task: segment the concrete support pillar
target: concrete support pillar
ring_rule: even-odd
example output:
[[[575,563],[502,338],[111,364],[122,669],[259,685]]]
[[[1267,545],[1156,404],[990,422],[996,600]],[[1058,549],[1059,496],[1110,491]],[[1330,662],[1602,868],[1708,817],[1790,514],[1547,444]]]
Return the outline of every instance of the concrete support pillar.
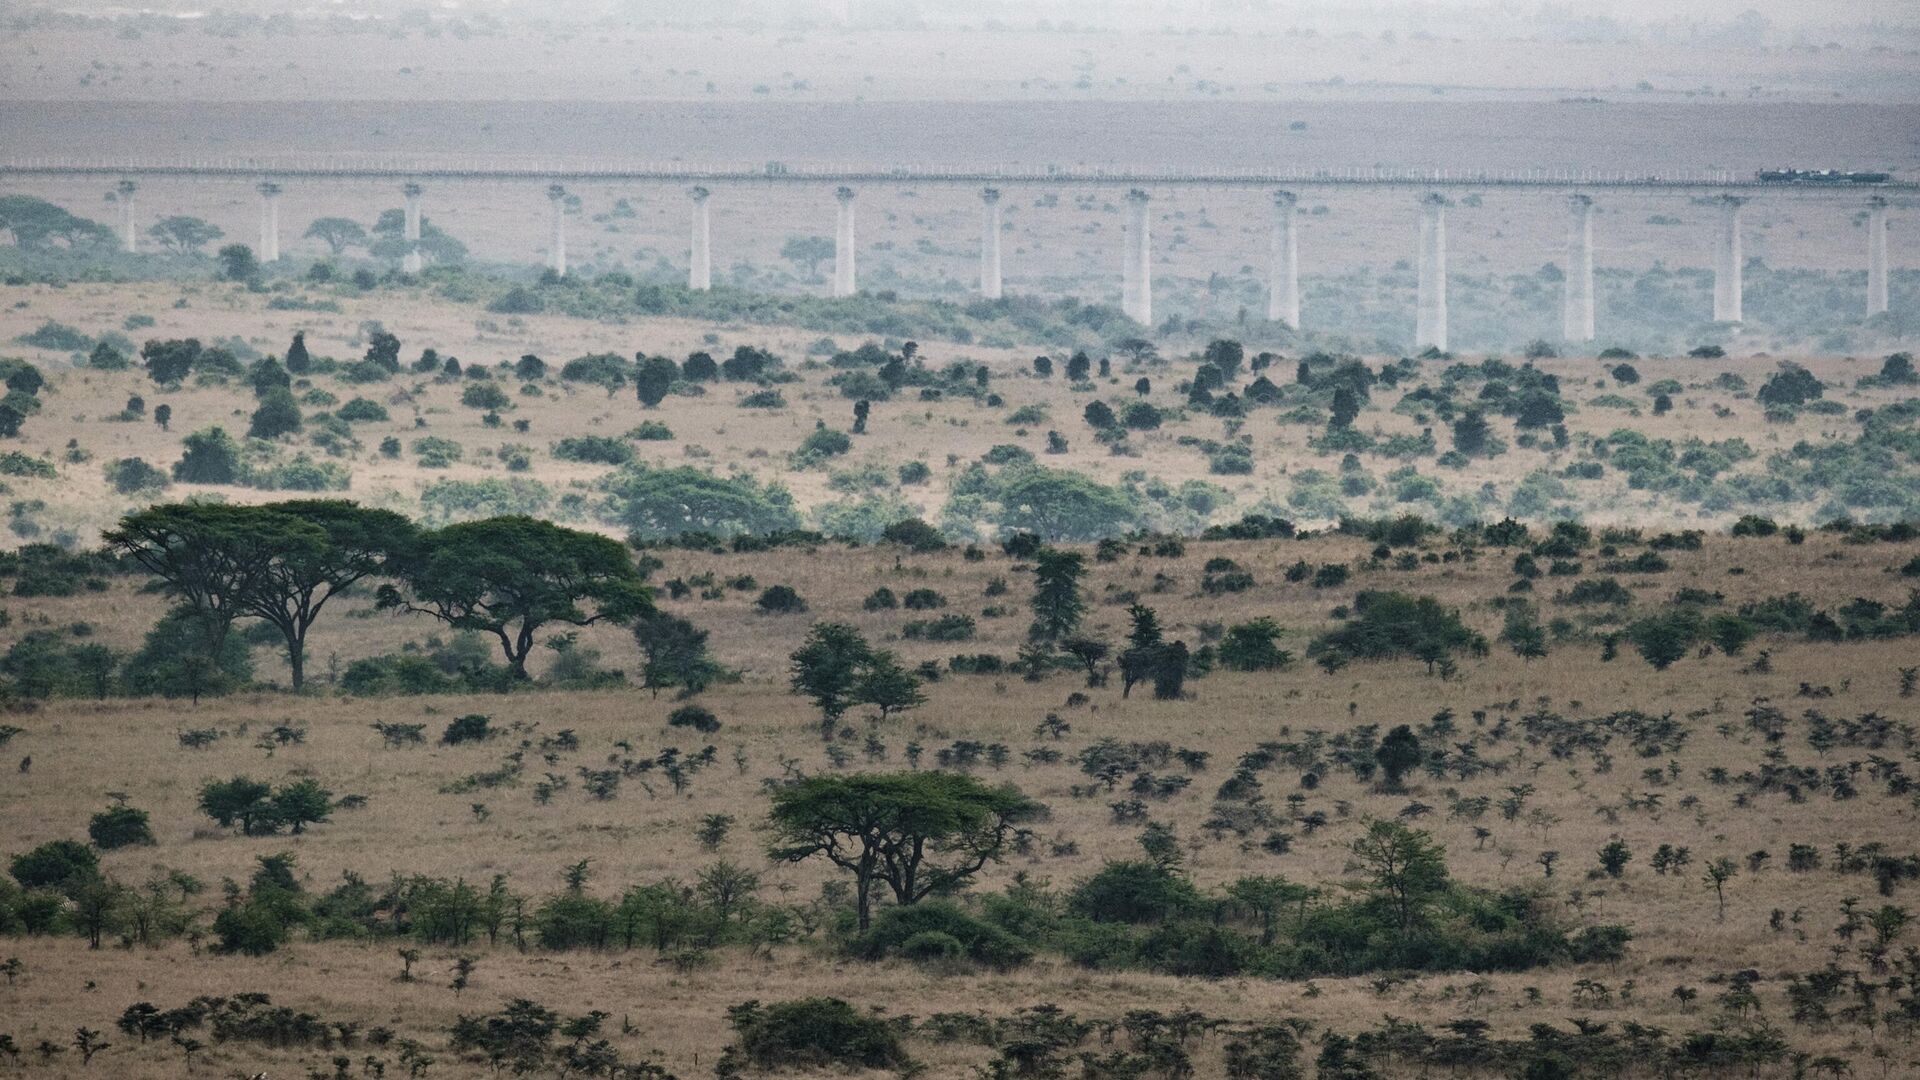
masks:
[[[1868,231],[1868,285],[1867,312],[1869,316],[1886,312],[1889,308],[1889,289],[1886,205],[1886,198],[1876,196],[1869,202]]]
[[[417,183],[410,182],[403,185],[404,207],[404,227],[403,238],[407,245],[403,260],[403,270],[408,273],[419,273],[423,265],[423,258],[420,248],[422,229],[421,197],[424,189]]]
[[[131,180],[121,180],[116,188],[116,197],[119,205],[122,240],[124,250],[130,254],[138,252],[138,232],[135,214],[135,194],[138,186]]]
[[[982,297],[990,301],[1002,298],[1002,276],[1000,192],[994,188],[987,188],[982,191],[983,214],[980,277],[980,289]]]
[[[262,263],[270,263],[279,261],[279,200],[282,188],[273,181],[262,181],[257,189],[262,198],[259,251],[259,258]]]
[[[1571,214],[1565,284],[1563,323],[1563,335],[1566,341],[1577,343],[1589,342],[1595,338],[1595,308],[1592,199],[1582,193],[1568,197]]]
[[[695,291],[706,291],[711,289],[711,269],[709,191],[705,187],[695,186],[688,191],[692,201],[689,288]]]
[[[838,205],[836,226],[834,275],[831,293],[834,297],[850,297],[857,291],[857,277],[855,259],[855,190],[843,185],[836,190],[835,195]]]
[[[1274,193],[1272,229],[1270,239],[1269,261],[1268,320],[1283,323],[1294,329],[1299,329],[1300,309],[1297,238],[1295,232],[1296,197],[1292,192],[1278,191]]]
[[[562,185],[556,183],[549,186],[547,193],[552,209],[550,253],[549,266],[556,275],[563,276],[567,273],[567,261],[565,228],[566,190]]]
[[[1151,241],[1149,212],[1150,196],[1142,189],[1131,189],[1126,196],[1127,208],[1122,306],[1124,314],[1144,326],[1152,326],[1152,292]]]
[[[1719,231],[1716,242],[1713,319],[1717,322],[1739,323],[1743,321],[1743,260],[1741,230],[1741,208],[1746,200],[1739,196],[1723,195],[1717,201],[1720,212]]]
[[[1423,351],[1430,348],[1445,352],[1448,346],[1447,260],[1444,210],[1448,204],[1446,199],[1435,192],[1421,199],[1418,244],[1418,278],[1416,348]]]

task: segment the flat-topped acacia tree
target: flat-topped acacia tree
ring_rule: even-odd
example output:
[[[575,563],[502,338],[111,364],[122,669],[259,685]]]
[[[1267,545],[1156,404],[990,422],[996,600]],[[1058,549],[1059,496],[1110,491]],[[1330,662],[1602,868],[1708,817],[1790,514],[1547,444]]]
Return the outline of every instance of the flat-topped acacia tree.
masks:
[[[774,792],[770,817],[776,835],[769,853],[775,860],[797,862],[817,855],[854,874],[859,928],[864,931],[870,926],[872,886],[883,882],[902,906],[961,887],[989,862],[998,861],[1042,807],[1010,785],[992,787],[971,776],[948,772],[902,773],[810,777]]]
[[[294,692],[304,688],[305,638],[329,600],[365,578],[386,573],[391,560],[412,546],[417,534],[409,519],[392,511],[363,508],[348,500],[296,500],[253,507],[189,504],[165,505],[130,515],[105,536],[108,545],[164,580],[171,591],[217,622],[221,636],[236,618],[259,618],[278,628],[285,640]]]
[[[622,625],[653,609],[650,594],[626,549],[614,540],[525,516],[505,516],[457,524],[423,534],[395,567],[398,583],[381,586],[377,601],[380,607],[429,614],[456,629],[489,633],[499,639],[510,670],[516,679],[527,679],[526,660],[540,628],[552,622],[581,627],[604,621]]]

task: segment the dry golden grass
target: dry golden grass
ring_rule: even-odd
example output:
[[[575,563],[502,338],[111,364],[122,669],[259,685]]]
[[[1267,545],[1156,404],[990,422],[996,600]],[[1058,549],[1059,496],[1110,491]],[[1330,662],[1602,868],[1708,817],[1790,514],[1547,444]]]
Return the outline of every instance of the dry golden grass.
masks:
[[[0,341],[11,341],[51,318],[94,335],[117,330],[129,314],[150,314],[156,325],[133,332],[136,338],[242,339],[263,353],[280,355],[296,331],[305,331],[312,353],[351,361],[364,352],[363,322],[377,320],[400,337],[409,364],[426,346],[470,364],[495,365],[535,352],[552,366],[588,352],[681,356],[700,348],[722,357],[741,344],[770,346],[803,380],[782,388],[789,407],[777,410],[741,409],[739,384],[711,384],[704,397],[671,397],[655,410],[643,410],[631,394],[550,381],[539,398],[521,397],[512,378],[499,381],[515,404],[506,419],[528,421],[529,433],[483,426],[481,412],[458,403],[463,385],[404,375],[387,384],[355,386],[324,376],[313,381],[343,402],[360,395],[387,405],[392,421],[353,425],[360,446],[338,462],[352,470],[351,498],[417,513],[419,491],[435,480],[525,475],[543,481],[557,497],[591,483],[606,468],[557,460],[548,450],[569,435],[621,436],[645,419],[668,423],[676,439],[633,444],[641,461],[745,472],[789,486],[803,512],[847,497],[828,489],[829,468],[792,470],[787,456],[818,423],[845,430],[852,425],[852,403],[825,382],[835,371],[809,363],[804,351],[820,334],[778,327],[713,326],[684,320],[642,319],[619,325],[544,315],[510,318],[408,292],[344,298],[340,314],[272,311],[263,297],[226,285],[77,285],[0,287]],[[1232,499],[1217,516],[1229,520],[1268,502],[1285,512],[1292,476],[1305,468],[1337,473],[1341,454],[1323,455],[1306,445],[1319,426],[1276,423],[1273,409],[1252,412],[1240,432],[1251,437],[1256,472],[1248,476],[1209,476],[1205,456],[1181,438],[1226,441],[1234,434],[1221,420],[1195,413],[1129,439],[1132,456],[1113,456],[1095,442],[1081,412],[1096,397],[1120,408],[1141,373],[1155,384],[1151,400],[1170,410],[1184,401],[1174,384],[1192,373],[1184,362],[1133,370],[1116,360],[1112,379],[1078,391],[1062,376],[1041,380],[1031,370],[1032,351],[929,342],[920,354],[931,368],[969,359],[991,367],[1001,410],[959,399],[877,403],[867,433],[831,470],[876,465],[890,477],[903,462],[924,460],[933,470],[931,483],[899,489],[902,497],[936,521],[953,472],[1000,443],[1025,447],[1048,465],[1073,469],[1111,484],[1134,472],[1177,485],[1194,479],[1217,483]],[[1805,414],[1791,422],[1765,423],[1759,403],[1713,385],[1720,373],[1737,373],[1755,390],[1776,367],[1765,355],[1719,361],[1640,359],[1638,386],[1616,386],[1606,364],[1589,358],[1541,361],[1562,383],[1574,445],[1566,450],[1515,450],[1456,473],[1421,459],[1362,456],[1376,481],[1403,464],[1413,464],[1448,496],[1492,497],[1485,514],[1496,518],[1520,481],[1536,468],[1557,472],[1584,455],[1581,441],[1627,427],[1661,439],[1746,440],[1757,456],[1733,471],[1759,471],[1771,453],[1857,434],[1851,417]],[[49,375],[44,407],[10,448],[42,456],[61,468],[57,481],[8,479],[14,499],[42,499],[48,506],[30,515],[44,533],[90,538],[138,501],[114,494],[100,471],[108,461],[135,456],[165,468],[179,457],[182,435],[215,424],[243,437],[255,401],[242,385],[159,389],[138,369],[111,374],[69,366],[63,354],[15,345]],[[1575,503],[1593,523],[1726,525],[1733,514],[1712,514],[1628,488],[1617,470],[1599,480],[1569,481]],[[1856,380],[1878,372],[1878,359],[1829,357],[1805,361],[1850,411],[1899,400],[1901,388],[1857,390]],[[1430,425],[1442,450],[1451,446],[1446,425],[1390,411],[1407,385],[1398,391],[1378,389],[1356,426],[1375,435],[1416,434]],[[465,459],[447,469],[422,469],[410,451],[390,460],[376,449],[388,435],[407,443],[427,434],[460,442]],[[173,409],[170,432],[150,422],[110,422],[134,393]],[[1685,385],[1671,414],[1653,417],[1647,387],[1669,377]],[[240,501],[270,501],[274,492],[181,485],[169,497],[209,495]],[[495,452],[509,444],[532,450],[533,470],[511,475]],[[1432,507],[1372,501],[1351,499],[1354,511],[1389,514]],[[1025,405],[1043,407],[1049,419],[1022,428],[1005,420]],[[1581,404],[1605,393],[1639,402],[1635,410]],[[1050,428],[1070,439],[1067,455],[1044,454]],[[323,455],[296,436],[281,452]],[[1811,518],[1816,506],[1777,509],[1783,518]],[[1290,361],[1268,374],[1283,385],[1294,378]],[[1497,437],[1513,442],[1511,424],[1494,417]],[[91,456],[84,464],[66,461],[70,443]],[[596,520],[569,523],[619,532]],[[841,336],[845,349],[863,339]]]
[[[708,968],[683,974],[648,951],[550,954],[481,948],[475,984],[459,999],[446,987],[453,953],[429,949],[418,984],[399,986],[392,945],[300,942],[262,960],[192,953],[186,944],[90,952],[75,938],[0,941],[28,973],[0,996],[0,1026],[24,1045],[67,1038],[75,1024],[103,1027],[137,999],[172,1006],[195,994],[258,990],[326,1016],[382,1023],[439,1048],[454,1017],[524,995],[571,1014],[597,1008],[632,1021],[622,1052],[654,1056],[684,1076],[702,1074],[728,1039],[721,1012],[736,1001],[830,993],[900,1014],[982,1009],[994,1015],[1047,1000],[1087,1017],[1184,1006],[1243,1021],[1293,1016],[1351,1031],[1390,1015],[1431,1023],[1481,1015],[1504,1037],[1575,1015],[1688,1030],[1710,1023],[1713,974],[1753,967],[1768,1016],[1785,1024],[1782,973],[1822,967],[1844,896],[1879,904],[1870,878],[1785,870],[1787,845],[1882,842],[1898,854],[1920,845],[1913,803],[1864,778],[1853,801],[1759,795],[1745,808],[1704,772],[1755,768],[1766,748],[1741,718],[1753,698],[1845,717],[1872,711],[1911,724],[1914,699],[1898,696],[1897,667],[1915,663],[1913,639],[1830,645],[1762,638],[1741,658],[1689,657],[1662,674],[1630,654],[1603,664],[1592,640],[1558,644],[1546,659],[1523,664],[1501,648],[1442,682],[1412,662],[1355,665],[1331,677],[1304,663],[1271,675],[1211,674],[1176,703],[1094,689],[1086,707],[1065,707],[1078,678],[952,677],[930,686],[927,706],[873,730],[888,748],[885,762],[849,768],[901,767],[909,740],[933,752],[955,738],[1007,743],[1014,763],[981,775],[1011,781],[1052,808],[1033,853],[988,872],[979,888],[996,890],[1021,872],[1064,888],[1110,859],[1135,854],[1137,827],[1113,824],[1106,794],[1076,799],[1073,754],[1097,738],[1162,739],[1214,755],[1187,792],[1149,807],[1186,842],[1188,870],[1203,887],[1260,872],[1318,884],[1340,881],[1358,824],[1421,800],[1456,877],[1487,887],[1540,880],[1539,851],[1564,853],[1550,888],[1578,923],[1625,923],[1636,936],[1622,964],[1485,976],[1487,996],[1466,1000],[1475,973],[1427,975],[1379,993],[1369,979],[1207,981],[1083,971],[1054,956],[1009,975],[931,973],[905,964],[850,964],[815,946],[781,947],[769,961],[724,948]],[[895,639],[907,612],[863,613],[859,600],[874,586],[938,588],[963,613],[1001,602],[1023,610],[1029,582],[1007,559],[831,549],[728,557],[668,552],[665,577],[711,569],[795,585],[812,607],[808,616],[757,616],[749,593],[672,605],[712,631],[720,657],[745,677],[704,697],[726,726],[709,740],[664,725],[672,702],[633,691],[368,700],[259,693],[199,704],[157,701],[58,702],[12,721],[27,729],[8,749],[33,756],[33,769],[0,779],[0,832],[6,853],[82,832],[111,789],[152,814],[159,846],[108,854],[109,872],[136,881],[157,866],[244,880],[258,854],[291,850],[310,890],[330,889],[342,873],[508,876],[526,893],[556,892],[562,866],[591,857],[595,892],[692,872],[722,856],[762,871],[767,899],[807,901],[828,877],[819,866],[768,866],[762,853],[763,779],[829,769],[813,712],[784,688],[784,660],[813,618],[847,619],[916,662],[964,650],[1010,654],[1025,632],[1025,612],[981,621],[981,641],[948,647]],[[1215,788],[1243,751],[1308,730],[1423,722],[1444,707],[1458,714],[1462,736],[1543,702],[1571,717],[1632,708],[1684,717],[1690,736],[1664,786],[1639,776],[1669,759],[1642,760],[1620,745],[1606,774],[1584,755],[1562,762],[1515,737],[1482,751],[1507,770],[1462,782],[1418,778],[1409,794],[1389,795],[1339,773],[1305,796],[1334,820],[1281,857],[1201,831]],[[1498,553],[1413,571],[1367,570],[1340,590],[1285,584],[1280,570],[1295,560],[1360,563],[1366,544],[1328,536],[1306,541],[1194,544],[1178,560],[1131,555],[1092,568],[1090,595],[1137,589],[1178,637],[1197,642],[1202,622],[1275,616],[1296,652],[1360,586],[1435,594],[1491,636],[1511,569]],[[640,755],[712,741],[720,757],[681,797],[628,780],[613,801],[593,801],[575,785],[540,807],[522,785],[464,795],[439,793],[444,783],[497,764],[513,743],[387,751],[368,725],[377,719],[427,723],[430,735],[468,711],[544,735],[571,728],[582,742],[553,771],[600,762],[623,739]],[[1686,586],[1723,592],[1728,605],[1794,589],[1827,607],[1860,595],[1900,603],[1907,588],[1890,570],[1912,556],[1912,545],[1853,546],[1820,534],[1803,544],[1711,538],[1703,552],[1671,552],[1672,572],[1630,579],[1645,607]],[[299,836],[240,838],[217,831],[194,808],[200,783],[241,773],[276,779],[305,774],[369,802]],[[17,623],[93,621],[111,644],[129,647],[159,606],[121,586],[82,600],[9,602]],[[1786,1026],[1795,1047],[1851,1057],[1860,1075],[1913,1075],[1915,1049],[1892,1032]],[[316,631],[316,657],[368,655],[430,631],[423,621],[357,617],[341,610]],[[1488,815],[1485,845],[1445,812],[1450,795],[1498,794],[1523,781],[1553,821],[1542,829]],[[321,1064],[325,1056],[230,1045],[210,1050],[200,1071],[210,1075]],[[1710,858],[1771,851],[1771,864],[1732,881],[1724,923],[1698,873]],[[1224,554],[1252,571],[1259,586],[1224,601],[1196,595],[1201,563]],[[1018,752],[1042,742],[1032,728],[1050,710],[1071,722],[1061,765],[1024,767]],[[128,1078],[176,1075],[176,1054],[151,1063],[122,1037],[95,1071]],[[1588,880],[1596,849],[1618,834],[1636,854],[1622,881]],[[964,1076],[980,1049],[915,1043],[935,1076]],[[1784,748],[1801,765],[1861,760],[1869,751],[1842,746],[1820,761],[1794,723]],[[1691,847],[1696,862],[1674,877],[1653,874],[1646,859],[1661,842]],[[692,831],[711,812],[741,822],[716,854],[700,850]],[[587,635],[609,666],[637,667],[633,645],[614,629]],[[307,727],[306,743],[263,753],[253,736],[283,720]],[[1594,978],[1633,997],[1599,1009],[1572,998],[1577,979]],[[175,733],[191,726],[232,732],[205,751],[181,748]],[[1663,791],[1661,813],[1618,810],[1625,792]],[[1097,602],[1090,621],[1112,638],[1124,627],[1119,607]],[[444,1055],[432,1075],[480,1075],[483,1067]],[[1276,805],[1296,780],[1282,768],[1265,775]],[[1704,991],[1690,1012],[1668,995],[1676,984]],[[1541,579],[1544,615],[1580,614],[1550,600],[1553,579]],[[1771,651],[1771,673],[1743,671],[1761,648]],[[1832,688],[1832,699],[1799,700],[1801,683]],[[1767,927],[1774,908],[1799,916],[1781,932]],[[1203,1076],[1218,1067],[1212,1042],[1198,1050]],[[996,576],[1010,583],[1006,597],[982,596]],[[1913,748],[1897,743],[1879,753],[1910,761]]]

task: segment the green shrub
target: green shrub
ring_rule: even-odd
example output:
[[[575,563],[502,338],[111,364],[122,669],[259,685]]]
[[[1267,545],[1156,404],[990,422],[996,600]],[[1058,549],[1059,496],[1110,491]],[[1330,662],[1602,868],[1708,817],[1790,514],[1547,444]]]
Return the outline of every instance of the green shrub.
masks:
[[[338,462],[317,460],[302,452],[290,460],[255,469],[248,478],[250,486],[264,490],[302,491],[308,492],[343,491],[350,486],[351,474],[346,466]]]
[[[511,408],[513,403],[508,395],[495,383],[489,381],[469,384],[461,393],[461,404],[466,407],[493,412],[505,411]]]
[[[183,439],[184,455],[172,468],[173,479],[180,482],[203,484],[236,484],[243,479],[239,444],[220,427],[214,426],[190,434]]]
[[[750,477],[722,477],[690,467],[656,468],[638,462],[622,467],[600,479],[596,486],[607,495],[597,508],[603,520],[623,527],[640,539],[659,539],[696,531],[729,538],[740,534],[763,535],[796,528],[801,524],[790,494],[778,485],[760,485]]]
[[[439,740],[441,745],[456,745],[472,742],[482,742],[496,734],[490,727],[490,716],[483,714],[470,714],[461,716],[449,723]]]
[[[1074,888],[1068,898],[1068,909],[1073,913],[1098,922],[1141,924],[1164,922],[1201,909],[1203,901],[1197,889],[1183,876],[1155,862],[1133,860],[1110,862]]]
[[[1396,592],[1361,591],[1355,598],[1352,617],[1340,628],[1316,638],[1308,651],[1317,656],[1328,655],[1351,659],[1416,658],[1426,663],[1430,669],[1450,655],[1462,651],[1484,656],[1489,649],[1484,637],[1464,625],[1457,610],[1445,608],[1434,597],[1416,597]]]
[[[73,328],[52,320],[46,320],[36,329],[15,339],[20,344],[56,351],[77,352],[89,349],[94,345],[93,339]]]
[[[1566,603],[1582,605],[1601,604],[1623,606],[1632,603],[1633,593],[1615,579],[1607,577],[1578,581],[1558,599]]]
[[[641,423],[627,433],[627,438],[638,441],[671,441],[674,437],[673,433],[667,425],[659,421],[649,420]]]
[[[763,1006],[753,1001],[728,1009],[728,1017],[737,1034],[737,1042],[726,1050],[720,1065],[734,1067],[723,1075],[735,1075],[740,1058],[754,1068],[769,1070],[838,1068],[897,1069],[910,1062],[893,1025],[880,1017],[835,998],[808,998]]]
[[[85,844],[72,840],[55,840],[46,842],[33,849],[13,857],[9,865],[10,874],[24,889],[44,889],[66,892],[83,883],[99,876],[99,857]]]
[[[423,516],[431,523],[440,524],[479,518],[515,515],[540,516],[546,513],[552,502],[551,492],[545,484],[527,477],[489,477],[475,480],[444,479],[434,481],[421,491],[420,502]]]
[[[166,472],[147,463],[139,458],[122,458],[111,462],[105,469],[106,479],[116,492],[123,495],[133,495],[159,492],[169,486],[171,481]]]
[[[447,468],[461,460],[464,453],[463,447],[456,441],[435,436],[427,436],[413,441],[411,448],[422,468]]]
[[[891,523],[882,530],[880,540],[886,543],[902,545],[917,553],[927,553],[945,550],[949,546],[943,534],[935,527],[916,517],[910,517]]]
[[[271,905],[251,901],[222,909],[214,920],[213,931],[217,941],[216,949],[223,953],[260,956],[269,954],[286,942],[291,935],[291,926],[283,920]]]
[[[30,455],[19,451],[0,452],[0,476],[6,476],[43,479],[54,479],[58,474],[53,465]]]
[[[151,845],[155,843],[146,811],[123,805],[116,805],[93,815],[89,823],[89,835],[95,845],[102,850],[111,850],[134,845]]]
[[[851,439],[845,432],[823,427],[816,427],[802,442],[796,453],[803,456],[818,458],[842,455],[848,453],[852,447]]]
[[[913,905],[883,909],[873,920],[871,928],[848,942],[847,953],[861,959],[874,960],[896,955],[916,960],[950,960],[961,956],[994,970],[1005,971],[1027,964],[1034,954],[1031,946],[1006,930],[967,914],[951,902],[930,899]]]
[[[689,704],[678,707],[669,715],[668,726],[687,728],[706,734],[717,732],[722,727],[721,723],[712,711],[699,705]]]
[[[363,397],[354,397],[336,410],[335,415],[342,420],[350,422],[384,422],[390,420],[389,412],[384,406]]]
[[[800,613],[807,610],[807,604],[794,589],[785,585],[775,585],[764,589],[754,604],[764,614],[785,614]]]
[[[632,447],[624,440],[603,436],[578,436],[564,438],[554,444],[552,452],[555,457],[566,461],[612,465],[622,465],[631,461],[634,455]]]
[[[902,630],[903,636],[909,639],[937,642],[954,642],[972,640],[976,635],[976,623],[970,615],[951,613],[931,620],[917,620],[906,623]]]

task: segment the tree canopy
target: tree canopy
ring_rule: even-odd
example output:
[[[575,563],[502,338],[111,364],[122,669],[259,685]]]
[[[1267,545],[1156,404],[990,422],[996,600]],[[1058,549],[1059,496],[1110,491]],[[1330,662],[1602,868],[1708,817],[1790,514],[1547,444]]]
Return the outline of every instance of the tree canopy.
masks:
[[[27,195],[0,195],[0,230],[9,233],[15,246],[27,251],[48,251],[63,247],[75,250],[92,250],[113,247],[116,235],[107,226],[75,215],[52,203]]]
[[[789,491],[775,484],[760,485],[748,476],[724,478],[687,465],[663,469],[637,463],[619,469],[598,481],[606,496],[599,508],[603,519],[626,528],[635,536],[647,539],[669,538],[685,532],[707,532],[722,536],[767,533],[799,527],[800,519]]]
[[[991,486],[988,496],[1000,506],[994,520],[1006,530],[1034,532],[1049,541],[1086,541],[1102,539],[1126,530],[1132,523],[1138,510],[1131,496],[1122,490],[1105,485],[1076,472],[1033,465],[1010,466]]]
[[[305,238],[318,239],[327,245],[332,255],[339,256],[351,247],[364,247],[368,242],[368,231],[357,222],[343,217],[322,217],[312,221],[304,234]]]
[[[968,775],[944,772],[811,776],[774,792],[770,820],[774,829],[771,858],[795,863],[818,855],[854,874],[860,930],[868,929],[871,919],[871,888],[876,881],[888,886],[899,905],[911,905],[930,895],[958,890],[988,863],[996,860],[1042,808],[1010,785],[993,788]]]
[[[280,630],[286,642],[294,690],[304,685],[304,639],[328,600],[367,576],[385,571],[389,559],[407,548],[415,535],[410,521],[395,512],[362,508],[349,501],[301,500],[251,507],[193,503],[155,507],[129,516],[105,535],[108,545],[162,579],[174,594],[217,625],[220,635],[237,618],[258,617]]]
[[[197,252],[207,244],[223,237],[225,232],[217,226],[197,217],[181,215],[174,215],[162,219],[148,229],[148,235],[175,254],[188,254]]]
[[[396,564],[402,584],[382,586],[378,601],[381,607],[426,613],[454,628],[492,634],[500,640],[510,671],[516,678],[527,679],[526,661],[541,627],[553,622],[582,627],[603,621],[624,624],[651,609],[651,595],[625,548],[613,540],[524,516],[506,516],[456,524],[424,534]]]

